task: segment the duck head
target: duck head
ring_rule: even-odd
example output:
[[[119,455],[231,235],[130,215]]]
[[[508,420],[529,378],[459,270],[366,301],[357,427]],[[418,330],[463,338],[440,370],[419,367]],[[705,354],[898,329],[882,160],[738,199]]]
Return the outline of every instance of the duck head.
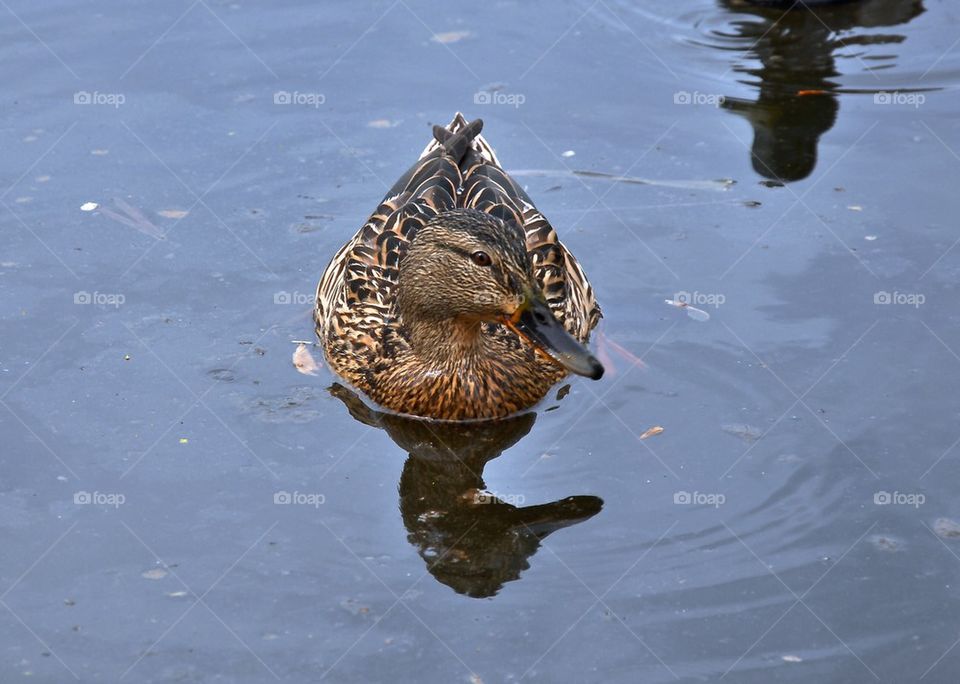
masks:
[[[414,330],[444,329],[453,335],[470,336],[465,331],[478,330],[481,322],[501,323],[529,342],[541,353],[570,372],[597,380],[603,375],[603,366],[580,342],[567,332],[563,325],[554,315],[535,277],[523,230],[517,223],[474,209],[458,209],[441,213],[418,230],[399,266],[398,308],[403,321]]]

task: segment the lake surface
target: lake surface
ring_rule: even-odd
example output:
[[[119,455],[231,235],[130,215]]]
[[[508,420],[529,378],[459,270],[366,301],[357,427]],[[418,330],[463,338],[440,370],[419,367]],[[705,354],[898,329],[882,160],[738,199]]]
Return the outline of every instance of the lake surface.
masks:
[[[0,430],[0,679],[4,682],[371,682],[955,682],[960,680],[960,399],[960,256],[956,190],[960,176],[960,13],[948,0],[871,0],[830,8],[754,9],[734,0],[449,3],[430,1],[310,2],[0,2],[3,73],[0,176]],[[311,340],[314,285],[327,262],[429,140],[429,124],[448,122],[457,110],[485,120],[484,134],[584,265],[606,315],[594,343],[609,369],[601,382],[575,379],[531,413],[497,425],[443,428],[376,414],[325,370],[311,377],[293,368],[294,340]]]

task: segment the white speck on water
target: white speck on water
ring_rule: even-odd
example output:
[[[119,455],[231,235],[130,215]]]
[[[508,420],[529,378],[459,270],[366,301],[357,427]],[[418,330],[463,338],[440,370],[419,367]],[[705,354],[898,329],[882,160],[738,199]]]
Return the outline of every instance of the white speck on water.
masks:
[[[866,235],[864,239],[868,241],[873,241],[877,240],[877,236],[875,235]]]
[[[399,122],[384,118],[371,120],[367,124],[368,127],[378,129],[386,129],[395,127]]]
[[[94,202],[87,202],[80,206],[81,211],[89,212],[94,210],[98,208],[98,204]]]
[[[567,158],[575,156],[575,151],[571,150],[567,150],[563,152],[562,152],[561,156],[565,158]]]

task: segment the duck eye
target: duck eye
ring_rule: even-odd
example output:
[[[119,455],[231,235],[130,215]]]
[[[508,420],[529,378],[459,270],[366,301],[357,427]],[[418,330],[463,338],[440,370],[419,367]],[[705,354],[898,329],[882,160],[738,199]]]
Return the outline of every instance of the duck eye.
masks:
[[[483,267],[490,266],[492,262],[491,258],[486,252],[482,251],[477,251],[471,254],[471,260],[477,265]]]

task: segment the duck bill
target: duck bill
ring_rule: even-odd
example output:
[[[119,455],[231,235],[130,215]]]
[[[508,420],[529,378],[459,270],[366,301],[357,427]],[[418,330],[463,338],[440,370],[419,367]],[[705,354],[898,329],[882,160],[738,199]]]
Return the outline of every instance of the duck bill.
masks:
[[[531,343],[540,351],[570,372],[596,380],[601,378],[604,372],[603,366],[582,344],[569,334],[553,313],[543,298],[528,298],[526,302],[515,314],[504,321],[509,328]]]

